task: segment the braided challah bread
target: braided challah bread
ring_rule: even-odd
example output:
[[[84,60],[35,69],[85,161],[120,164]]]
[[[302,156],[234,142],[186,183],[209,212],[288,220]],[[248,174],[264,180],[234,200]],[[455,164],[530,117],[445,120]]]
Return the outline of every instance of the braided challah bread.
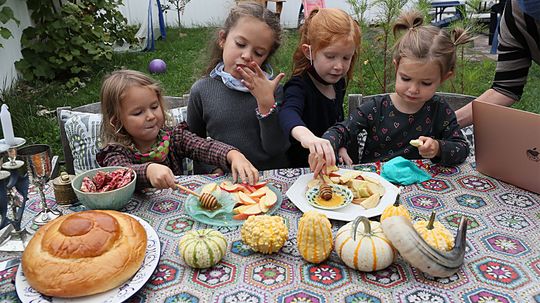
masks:
[[[90,210],[62,216],[41,227],[30,241],[22,256],[22,269],[30,285],[36,290],[45,295],[59,297],[77,297],[100,293],[117,287],[129,279],[138,271],[145,257],[147,237],[144,227],[134,218],[122,212]]]

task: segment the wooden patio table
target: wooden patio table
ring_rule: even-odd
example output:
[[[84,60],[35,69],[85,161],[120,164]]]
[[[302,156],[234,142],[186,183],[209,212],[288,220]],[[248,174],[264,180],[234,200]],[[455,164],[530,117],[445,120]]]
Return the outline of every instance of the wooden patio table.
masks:
[[[279,253],[268,255],[255,253],[241,241],[240,227],[213,227],[224,234],[228,241],[227,253],[222,261],[210,269],[195,270],[185,265],[178,253],[178,240],[186,231],[212,227],[198,222],[185,213],[186,193],[169,190],[153,190],[135,194],[130,202],[123,210],[147,221],[157,233],[161,246],[159,264],[145,285],[125,302],[404,302],[505,302],[540,302],[540,196],[478,173],[475,169],[474,157],[469,157],[466,162],[456,167],[429,166],[429,172],[435,176],[427,182],[403,187],[401,197],[414,219],[427,218],[432,211],[437,211],[437,219],[454,233],[463,214],[469,221],[465,262],[457,273],[447,278],[433,278],[422,273],[400,258],[388,268],[374,272],[361,272],[348,268],[334,252],[328,260],[320,264],[312,264],[301,259],[296,246],[297,225],[302,213],[284,194],[283,202],[276,214],[283,217],[289,229],[289,239]],[[301,174],[309,173],[309,169],[280,169],[262,172],[261,180],[267,180],[284,193]],[[13,281],[18,267],[0,271],[0,302],[17,302],[17,296]],[[180,176],[178,182],[195,189],[209,182],[220,182],[227,177],[216,178],[204,175]],[[39,210],[38,195],[32,191],[25,217],[27,223]],[[367,164],[349,167],[376,172],[377,164]],[[55,205],[52,186],[48,186],[46,196],[51,207]],[[16,258],[21,253],[0,253],[0,261]],[[76,206],[59,206],[67,213],[81,209]],[[334,232],[346,222],[332,221]]]

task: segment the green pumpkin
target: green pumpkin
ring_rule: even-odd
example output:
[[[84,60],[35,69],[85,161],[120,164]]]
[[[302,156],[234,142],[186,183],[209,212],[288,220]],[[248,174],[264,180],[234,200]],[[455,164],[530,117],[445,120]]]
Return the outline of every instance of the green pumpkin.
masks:
[[[227,248],[227,243],[226,239],[221,232],[211,229],[204,229],[200,230],[193,230],[186,233],[179,241],[179,251],[181,256],[186,264],[194,268],[206,268],[214,266],[216,264],[222,259],[226,252]]]

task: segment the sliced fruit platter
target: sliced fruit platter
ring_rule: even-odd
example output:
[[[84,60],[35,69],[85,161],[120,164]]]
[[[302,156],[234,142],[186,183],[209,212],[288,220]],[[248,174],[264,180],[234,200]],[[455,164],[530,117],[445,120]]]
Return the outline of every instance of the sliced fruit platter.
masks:
[[[186,201],[185,209],[188,214],[198,221],[206,224],[218,226],[234,226],[241,225],[248,217],[257,215],[270,214],[274,213],[279,207],[282,201],[281,192],[266,181],[259,182],[253,185],[236,183],[229,181],[224,181],[220,183],[209,183],[195,191],[200,194],[207,193],[213,195],[218,201],[219,206],[211,210],[201,208],[199,199],[193,195],[189,195]]]
[[[373,217],[381,214],[385,207],[393,203],[398,193],[398,188],[377,174],[376,173],[359,171],[346,169],[338,169],[321,178],[314,178],[312,173],[301,175],[289,189],[286,193],[292,203],[293,203],[303,212],[316,209],[307,199],[306,194],[310,188],[319,187],[323,184],[344,186],[351,190],[353,197],[352,203],[347,206],[337,209],[322,209],[318,208],[318,211],[326,215],[328,218],[345,221],[353,221],[357,216]]]

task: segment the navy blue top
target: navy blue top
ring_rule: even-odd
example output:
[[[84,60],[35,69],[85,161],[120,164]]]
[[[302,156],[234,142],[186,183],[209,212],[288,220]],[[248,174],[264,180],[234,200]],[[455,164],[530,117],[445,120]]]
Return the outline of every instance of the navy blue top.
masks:
[[[304,126],[310,130],[315,136],[321,137],[325,131],[336,123],[344,119],[343,103],[346,87],[346,81],[342,79],[332,86],[334,86],[336,98],[334,100],[328,98],[320,92],[306,72],[301,75],[292,77],[284,86],[284,101],[279,112],[279,118],[281,127],[285,134],[290,137],[291,145],[287,153],[291,167],[308,167],[308,160],[309,150],[303,148],[299,142],[291,136],[291,130],[297,126]]]
[[[346,146],[347,142],[356,137],[363,128],[367,131],[367,136],[361,162],[387,161],[397,156],[402,156],[408,159],[421,159],[417,148],[409,144],[410,140],[416,139],[420,136],[431,137],[438,140],[440,145],[440,157],[431,158],[432,162],[448,166],[456,165],[465,161],[469,153],[469,146],[460,129],[454,112],[440,96],[436,95],[426,102],[420,110],[413,114],[406,114],[401,112],[394,107],[389,94],[377,96],[357,107],[347,120],[332,127],[322,136],[331,142],[335,151],[342,146]]]

